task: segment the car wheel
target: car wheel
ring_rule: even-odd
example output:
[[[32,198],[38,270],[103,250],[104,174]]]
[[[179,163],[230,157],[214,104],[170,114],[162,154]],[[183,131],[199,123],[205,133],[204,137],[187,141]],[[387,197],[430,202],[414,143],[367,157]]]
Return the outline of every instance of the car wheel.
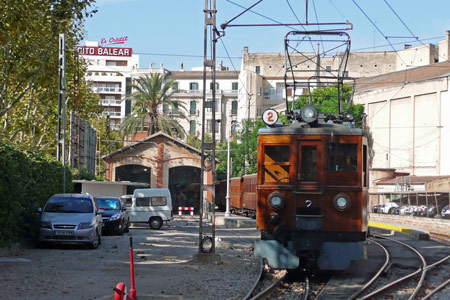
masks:
[[[118,225],[117,232],[118,235],[123,235],[124,232],[123,223],[122,223]]]
[[[393,214],[394,213],[394,209],[396,208],[390,208],[388,212],[389,214]]]
[[[94,240],[89,244],[91,245],[89,245],[91,249],[95,249],[98,248],[98,247],[101,243],[101,236],[97,233],[99,232],[95,232],[98,234],[96,234],[96,238],[94,238]]]
[[[124,229],[124,232],[127,233],[129,232],[129,229],[130,225],[129,220],[127,220],[126,225]]]
[[[163,223],[162,219],[159,217],[152,217],[151,219],[150,217],[149,224],[150,228],[155,230],[160,229]]]

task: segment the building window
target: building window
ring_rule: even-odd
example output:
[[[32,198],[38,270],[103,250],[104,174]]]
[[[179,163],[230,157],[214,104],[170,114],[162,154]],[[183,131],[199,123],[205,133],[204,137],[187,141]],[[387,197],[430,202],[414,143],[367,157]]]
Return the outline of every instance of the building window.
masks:
[[[267,87],[262,89],[263,93],[263,99],[265,100],[276,99],[276,92],[275,88],[271,88]]]
[[[106,66],[127,66],[127,61],[115,60],[106,60]]]
[[[196,130],[196,122],[195,120],[191,120],[190,123],[190,133],[195,134]]]
[[[233,91],[237,91],[238,89],[238,82],[233,82],[232,85],[232,89]]]
[[[178,91],[178,82],[174,82],[173,85],[172,89],[174,90],[172,91]]]
[[[195,115],[196,113],[197,108],[196,107],[196,101],[191,101],[190,104],[190,115]]]
[[[198,90],[198,83],[194,82],[191,82],[189,86],[191,88],[189,88],[191,91],[196,90]]]
[[[179,102],[175,101],[173,101],[172,112],[174,115],[178,115],[180,111],[179,110]]]
[[[206,111],[208,112],[212,112],[212,108],[211,107],[207,107]],[[206,98],[206,102],[212,102],[212,98],[208,98],[207,100]]]
[[[237,114],[238,106],[238,101],[234,100],[231,104],[232,104],[231,107],[231,113],[232,115],[236,115]]]
[[[260,72],[260,66],[256,66],[255,69],[255,73],[259,74]]]
[[[216,82],[215,84],[216,88],[216,91],[219,90],[219,83]],[[214,83],[210,82],[210,90],[214,89],[213,88],[213,84]]]

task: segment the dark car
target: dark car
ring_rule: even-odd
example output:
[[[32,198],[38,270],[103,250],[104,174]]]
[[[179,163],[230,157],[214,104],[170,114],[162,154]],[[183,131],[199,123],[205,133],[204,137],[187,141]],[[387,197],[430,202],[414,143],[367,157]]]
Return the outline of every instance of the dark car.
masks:
[[[372,212],[375,213],[379,213],[381,212],[380,209],[382,205],[376,205],[372,207]]]
[[[446,205],[441,211],[441,217],[444,218],[450,218],[450,209],[449,205]]]
[[[129,232],[129,215],[126,209],[122,204],[120,198],[116,197],[96,197],[96,201],[98,205],[100,212],[102,216],[103,222],[102,232],[122,235],[125,232]]]

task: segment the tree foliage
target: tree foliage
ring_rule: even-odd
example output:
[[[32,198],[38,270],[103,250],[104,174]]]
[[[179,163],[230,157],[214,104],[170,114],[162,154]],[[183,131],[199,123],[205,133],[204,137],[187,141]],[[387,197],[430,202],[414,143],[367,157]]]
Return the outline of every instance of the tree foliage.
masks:
[[[131,114],[126,117],[122,123],[120,130],[123,136],[129,136],[135,134],[139,131],[146,131],[149,136],[159,131],[184,139],[185,135],[185,131],[176,119],[164,112],[165,109],[172,108],[172,113],[180,119],[187,119],[185,114],[186,108],[179,102],[174,101],[170,98],[171,94],[170,90],[173,85],[173,81],[166,81],[165,77],[158,73],[153,73],[149,76],[147,76],[137,79],[131,86],[135,92],[131,95],[133,105]]]
[[[72,109],[76,109],[81,112],[83,119],[98,115],[98,97],[93,94],[83,80],[79,80],[79,85],[74,84],[74,78],[75,72],[79,72],[78,78],[84,78],[85,68],[82,64],[76,62],[74,52],[75,47],[82,38],[82,27],[84,18],[92,15],[95,11],[88,11],[95,0],[58,0],[54,1],[42,0],[0,0],[0,42],[2,46],[0,53],[1,70],[0,75],[0,140],[8,141],[27,146],[33,149],[42,149],[50,153],[55,153],[58,113],[58,64],[59,34],[63,32],[66,36],[66,74],[67,114]],[[74,101],[76,91],[79,101]]]
[[[352,86],[344,85],[340,91],[337,87],[320,87],[316,89],[311,93],[311,97],[307,94],[302,95],[295,101],[294,105],[295,109],[300,109],[306,105],[311,104],[315,105],[319,111],[327,115],[331,115],[338,116],[338,95],[341,91],[341,97],[343,112],[348,112],[352,113],[355,118],[355,124],[360,124],[362,120],[362,115],[364,111],[364,108],[362,104],[356,105],[351,102],[352,90],[353,90]]]
[[[257,134],[259,129],[266,126],[260,118],[257,119],[243,120],[242,127],[238,134],[232,137],[230,141],[230,154],[232,161],[231,177],[236,177],[249,174],[253,174],[257,172]],[[218,144],[216,148],[221,151],[216,152],[216,156],[219,162],[216,166],[216,180],[221,180],[226,179],[227,161],[227,149],[227,143],[223,142]]]
[[[64,169],[61,164],[51,157],[40,153],[36,151],[24,150],[18,147],[0,142],[0,168],[5,171],[0,173],[0,245],[8,244],[26,239],[33,239],[37,233],[39,216],[35,210],[39,207],[43,207],[49,197],[54,194],[63,192]],[[73,188],[72,181],[71,172],[66,169],[66,192],[71,192]]]

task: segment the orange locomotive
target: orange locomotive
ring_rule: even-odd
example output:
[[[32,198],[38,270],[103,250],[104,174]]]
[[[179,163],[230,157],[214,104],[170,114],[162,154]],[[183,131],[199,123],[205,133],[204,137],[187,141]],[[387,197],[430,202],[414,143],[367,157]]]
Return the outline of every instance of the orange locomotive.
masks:
[[[271,268],[284,269],[310,268],[325,270],[340,270],[348,268],[352,260],[366,259],[365,242],[368,226],[368,140],[365,131],[351,126],[352,115],[343,116],[330,120],[319,113],[314,106],[308,105],[292,117],[298,121],[287,125],[271,123],[271,127],[260,129],[258,135],[257,206],[257,227],[261,232],[261,240],[255,241],[255,255],[266,258]],[[272,110],[265,114],[271,117],[277,113]]]

